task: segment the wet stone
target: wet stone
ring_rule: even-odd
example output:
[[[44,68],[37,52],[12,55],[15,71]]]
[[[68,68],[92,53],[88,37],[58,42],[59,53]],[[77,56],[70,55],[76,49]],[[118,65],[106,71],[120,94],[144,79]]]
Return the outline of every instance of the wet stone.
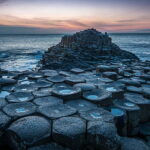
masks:
[[[82,118],[88,121],[99,121],[97,120],[101,121],[114,123],[112,122],[114,122],[114,118],[110,112],[106,110],[105,110],[102,108],[93,108],[95,109],[91,109],[86,111],[80,111],[79,113],[81,118]]]
[[[0,98],[0,109],[4,107],[7,103],[5,99],[4,98]]]
[[[70,70],[72,73],[79,74],[84,72],[84,70],[79,68],[74,68]]]
[[[51,95],[51,91],[41,90],[40,88],[40,90],[32,92],[35,97],[43,97]]]
[[[21,84],[23,85],[19,85],[14,88],[14,91],[17,92],[30,92],[34,91],[38,89],[37,87],[33,86],[33,84]]]
[[[126,112],[122,109],[115,107],[111,107],[110,111],[111,113],[114,117],[115,122],[117,129],[118,134],[121,136],[126,136],[127,134],[127,119]]]
[[[112,94],[104,89],[95,89],[97,90],[88,91],[83,93],[83,98],[85,98],[85,99],[95,103],[103,106],[107,106],[111,104],[112,103],[112,99],[111,98]]]
[[[77,99],[75,100],[71,100],[66,102],[66,104],[74,108],[78,111],[80,112],[81,111],[85,111],[96,108],[98,107],[94,104],[85,100],[81,99]]]
[[[138,139],[132,138],[122,137],[120,143],[121,141],[121,150],[149,150],[149,148],[144,141]]]
[[[0,110],[0,138],[1,136],[4,132],[7,125],[10,123],[11,119],[11,118],[2,112]]]
[[[107,91],[112,93],[112,98],[123,98],[124,90],[122,88],[115,86],[117,87],[113,86],[112,86],[108,84],[101,86]]]
[[[7,91],[12,92],[14,90],[15,86],[16,85],[6,85],[8,86],[3,86],[2,89],[3,91]]]
[[[59,75],[58,74],[58,72],[54,70],[48,70],[42,73],[44,73],[44,76],[50,77],[55,76]]]
[[[135,93],[142,93],[143,89],[141,87],[129,86],[127,87],[127,91]]]
[[[24,117],[20,119],[16,120],[18,121],[13,122],[7,130],[8,143],[11,148],[17,150],[26,150],[28,146],[36,145],[37,144],[43,142],[48,138],[51,136],[51,125],[49,120],[48,122],[45,118],[37,116],[27,116],[29,117]]]
[[[62,86],[60,87],[60,86],[52,89],[52,95],[59,97],[65,100],[68,100],[80,98],[81,94],[81,89],[80,88],[70,87]]]
[[[11,84],[15,84],[17,81],[15,79],[5,78],[0,78],[0,85],[2,86]]]
[[[8,102],[23,102],[30,101],[34,98],[32,94],[29,92],[16,92],[12,93],[8,96],[6,98]]]
[[[139,129],[140,113],[140,107],[139,107],[135,104],[129,101],[125,100],[116,100],[115,102],[114,100],[114,105],[119,108],[125,110],[127,114],[127,134],[130,135],[136,135],[138,133]]]
[[[37,146],[32,147],[27,150],[70,150],[67,148],[65,148],[60,145],[59,145],[56,143],[47,143],[49,144],[45,144]]]
[[[43,77],[44,76],[40,73],[31,73],[33,74],[29,74],[28,77],[30,79],[38,79]]]
[[[146,98],[150,99],[150,88],[145,88],[147,87],[143,88],[143,94]]]
[[[109,66],[105,65],[101,65],[97,66],[97,72],[108,72],[106,71],[110,72],[111,71],[118,72],[118,66],[110,65]]]
[[[4,98],[10,94],[8,91],[0,91],[0,98]]]
[[[14,103],[6,105],[3,109],[3,110],[6,114],[10,116],[14,119],[16,119],[16,118],[25,116],[30,115],[36,112],[36,107],[33,103],[27,102],[23,102],[25,103]]]
[[[33,102],[38,105],[41,106],[50,106],[54,105],[63,104],[63,100],[59,98],[52,96],[48,96],[46,97],[38,98],[34,99],[34,101]]]
[[[117,73],[115,72],[103,72],[103,76],[109,78],[113,80],[117,80]]]
[[[59,74],[65,77],[70,76],[70,73],[65,71],[59,71]]]
[[[86,126],[85,122],[80,118],[76,117],[64,117],[54,121],[53,126],[53,138],[56,142],[61,144],[74,150],[81,149],[83,149],[83,146],[85,142],[85,138]]]
[[[98,150],[99,148],[103,150],[119,150],[120,146],[120,142],[119,141],[120,139],[118,135],[117,134],[117,130],[114,124],[112,123],[105,122],[101,121],[90,121],[87,126],[87,143],[93,148]]]
[[[48,81],[44,79],[40,79],[42,80],[38,80],[34,85],[33,83],[34,87],[41,88],[51,87],[53,84],[53,83]]]
[[[65,104],[57,104],[59,105],[47,106],[43,106],[39,107],[39,112],[45,116],[51,119],[56,119],[58,118],[72,115],[76,113],[76,109],[69,106]]]
[[[147,99],[142,96],[143,95],[132,93],[125,93],[125,96],[124,94],[125,99],[133,103],[137,104],[140,108],[140,121],[144,122],[149,120],[150,116],[150,100]]]
[[[68,84],[73,85],[79,83],[85,83],[85,82],[84,78],[81,78],[77,76],[69,76],[71,77],[66,77],[65,82]]]
[[[130,79],[124,79],[126,78],[118,80],[120,82],[126,84],[124,85],[128,85],[131,86],[129,85],[133,86],[140,87],[141,85],[139,81],[132,80]]]
[[[140,127],[140,134],[144,135],[145,136],[150,136],[150,122],[146,122],[148,123],[141,124]]]
[[[77,83],[79,84],[75,84],[74,87],[82,88],[80,89],[83,91],[89,91],[97,88],[96,87],[94,84],[90,83]]]
[[[60,83],[65,81],[65,77],[60,75],[55,76],[49,77],[46,79],[54,83]]]

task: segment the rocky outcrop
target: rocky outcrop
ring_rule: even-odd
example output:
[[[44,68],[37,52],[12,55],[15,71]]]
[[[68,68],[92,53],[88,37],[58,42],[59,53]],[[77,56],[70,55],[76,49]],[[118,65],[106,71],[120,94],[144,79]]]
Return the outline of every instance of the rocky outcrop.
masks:
[[[107,33],[103,34],[94,29],[88,29],[77,33],[73,35],[68,35],[64,36],[59,44],[48,49],[48,50],[44,55],[42,60],[42,64],[44,68],[58,69],[62,69],[66,70],[72,68],[78,67],[79,68],[89,68],[93,66],[93,65],[97,65],[99,62],[112,60],[116,62],[116,61],[120,61],[123,59],[129,59],[140,60],[135,55],[129,52],[120,49],[116,44],[112,43],[112,39],[109,37]]]

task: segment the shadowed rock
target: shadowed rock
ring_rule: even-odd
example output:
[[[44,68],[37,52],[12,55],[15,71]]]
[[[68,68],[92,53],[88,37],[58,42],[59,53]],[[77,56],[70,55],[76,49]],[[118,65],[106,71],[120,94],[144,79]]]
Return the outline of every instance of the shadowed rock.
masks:
[[[43,68],[58,69],[68,70],[72,68],[89,68],[93,67],[93,65],[103,61],[104,60],[108,60],[112,59],[115,61],[122,61],[122,59],[128,59],[139,60],[138,57],[131,53],[120,49],[116,44],[112,43],[112,42],[111,38],[107,35],[107,33],[103,34],[94,29],[88,29],[83,31],[75,33],[74,35],[68,35],[64,36],[59,44],[48,49],[48,51],[44,54],[42,62],[43,66]]]

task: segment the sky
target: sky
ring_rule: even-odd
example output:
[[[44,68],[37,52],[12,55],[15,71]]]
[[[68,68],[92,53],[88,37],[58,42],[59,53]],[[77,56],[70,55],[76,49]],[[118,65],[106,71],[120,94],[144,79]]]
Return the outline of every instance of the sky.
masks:
[[[94,28],[100,31],[105,32],[150,32],[150,0],[0,0],[0,34],[20,34],[29,33],[33,34],[64,33],[68,33],[86,29],[89,28]]]

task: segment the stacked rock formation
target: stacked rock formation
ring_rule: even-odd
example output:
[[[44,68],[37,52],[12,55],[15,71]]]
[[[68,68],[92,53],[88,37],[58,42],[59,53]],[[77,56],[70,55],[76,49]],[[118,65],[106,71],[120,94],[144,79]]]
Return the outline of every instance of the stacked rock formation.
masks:
[[[68,35],[64,36],[59,44],[48,49],[48,50],[43,57],[42,64],[43,64],[43,68],[60,69],[68,70],[74,67],[83,68],[90,68],[94,65],[105,60],[105,61],[109,61],[111,60],[116,62],[117,61],[122,61],[122,59],[139,60],[135,55],[129,52],[120,49],[116,44],[112,43],[112,39],[109,37],[107,33],[103,34],[94,29],[88,29],[77,33],[73,35]]]
[[[150,138],[150,88],[150,62],[127,62],[123,64],[121,63],[104,63],[89,71],[78,68],[74,68],[68,71],[59,71],[47,69],[41,69],[37,71],[13,72],[1,71],[0,78],[0,149],[5,150],[9,145],[8,150],[80,150],[149,150]]]

